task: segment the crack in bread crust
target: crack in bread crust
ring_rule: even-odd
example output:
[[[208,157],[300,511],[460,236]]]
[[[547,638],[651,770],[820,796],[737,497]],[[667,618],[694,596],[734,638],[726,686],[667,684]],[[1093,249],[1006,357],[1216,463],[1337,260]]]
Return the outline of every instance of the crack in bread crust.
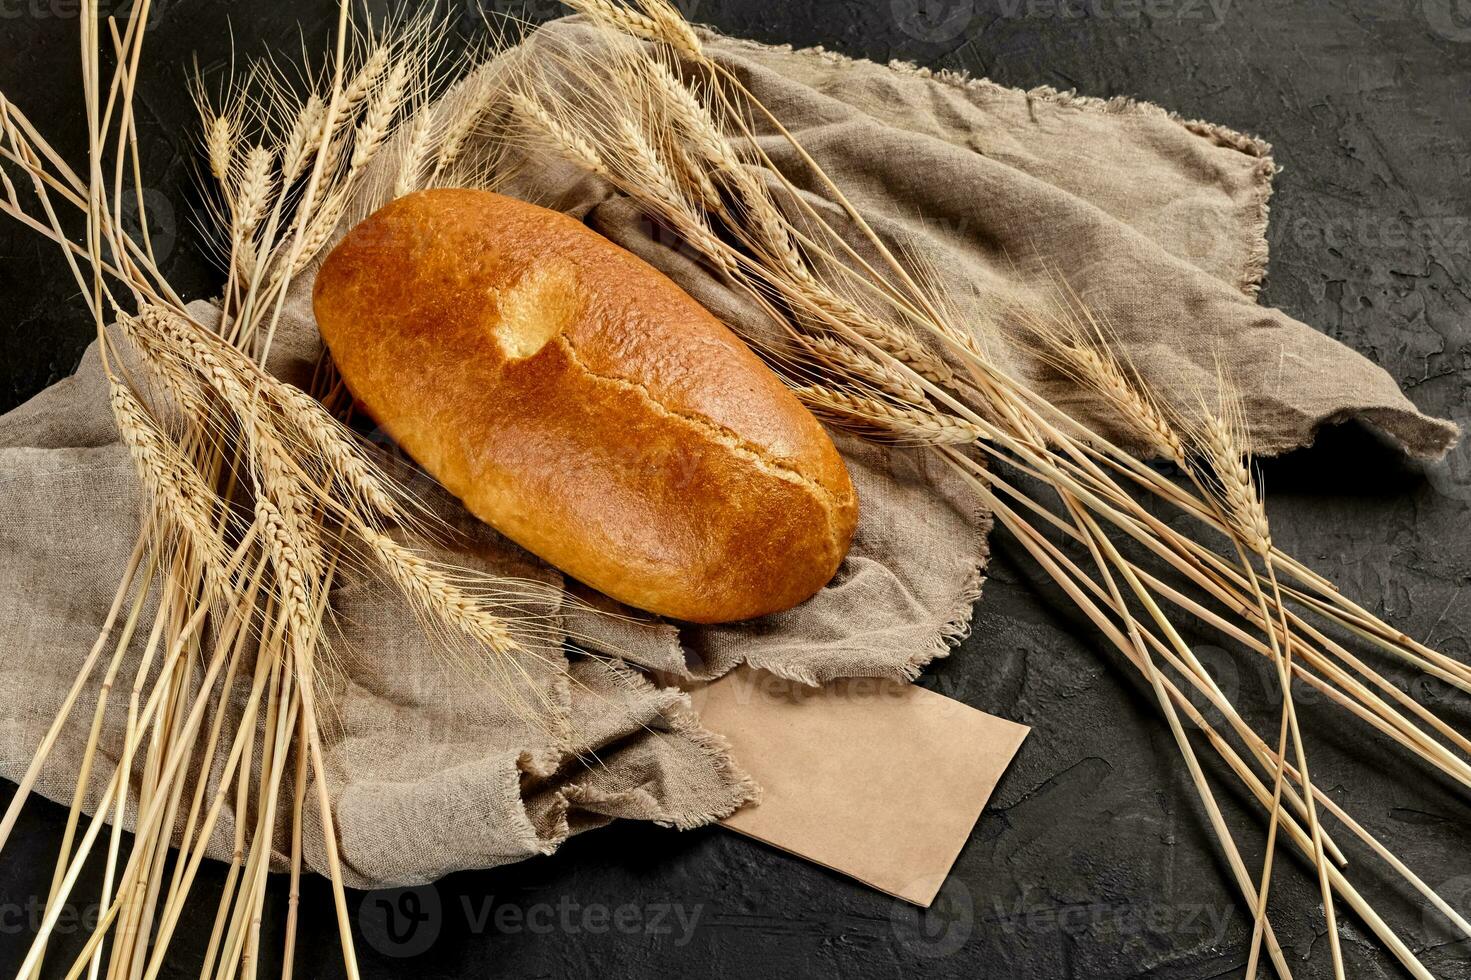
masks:
[[[627,378],[599,373],[591,369],[566,334],[562,332],[551,341],[561,346],[570,359],[588,378],[634,392],[648,405],[662,416],[689,426],[738,457],[752,463],[763,473],[800,487],[818,499],[827,524],[827,541],[829,546],[841,546],[835,527],[836,516],[845,505],[832,491],[784,461],[773,458],[758,446],[752,444],[731,430],[700,414],[671,409],[654,396],[645,384]]]

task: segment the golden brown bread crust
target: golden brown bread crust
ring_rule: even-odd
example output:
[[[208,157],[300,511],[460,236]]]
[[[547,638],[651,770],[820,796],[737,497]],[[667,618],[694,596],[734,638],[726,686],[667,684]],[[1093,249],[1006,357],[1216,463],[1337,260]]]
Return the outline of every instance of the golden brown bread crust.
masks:
[[[692,622],[731,621],[787,609],[827,584],[848,549],[857,516],[857,501],[842,459],[823,429],[767,367],[719,321],[653,267],[562,214],[485,191],[435,189],[400,198],[358,225],[328,256],[314,284],[314,308],[322,335],[356,400],[396,441],[482,520],[581,581],[629,605]]]

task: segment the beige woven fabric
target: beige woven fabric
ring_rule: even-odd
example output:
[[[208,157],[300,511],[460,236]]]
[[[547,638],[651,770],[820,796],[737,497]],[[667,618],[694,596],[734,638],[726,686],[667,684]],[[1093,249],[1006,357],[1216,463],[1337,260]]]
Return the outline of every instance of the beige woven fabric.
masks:
[[[981,318],[999,302],[1042,298],[1058,270],[1110,320],[1148,380],[1165,391],[1190,390],[1213,377],[1217,352],[1246,390],[1258,450],[1275,451],[1303,444],[1323,421],[1357,415],[1375,422],[1418,455],[1443,452],[1455,429],[1416,413],[1385,373],[1354,353],[1252,299],[1265,264],[1266,203],[1273,169],[1265,144],[1204,124],[1182,122],[1153,107],[999,88],[990,84],[711,37],[709,46],[784,120],[886,234],[938,271],[961,310]],[[566,707],[597,763],[586,764],[473,689],[451,682],[424,647],[403,604],[375,582],[347,579],[335,594],[344,671],[328,682],[327,759],[343,858],[351,885],[423,881],[454,869],[498,865],[554,849],[568,834],[623,816],[691,827],[730,813],[755,792],[716,738],[701,730],[682,698],[630,671],[587,659],[573,661],[571,685],[558,671],[537,668],[534,681]],[[573,616],[568,626],[638,665],[676,676],[717,677],[743,660],[810,683],[848,675],[910,677],[964,632],[979,587],[989,521],[965,490],[921,454],[877,449],[840,437],[863,507],[853,551],[831,586],[795,611],[720,628]],[[18,779],[90,647],[138,530],[138,486],[109,416],[95,358],[89,354],[78,373],[0,420],[0,646],[8,656],[0,681],[0,775]],[[568,168],[546,166],[523,181],[524,195],[567,211],[658,265],[729,322],[752,316],[742,300],[714,283],[623,199]],[[454,560],[554,582],[561,576],[473,520],[440,494],[435,507],[464,532]],[[305,275],[291,298],[272,370],[298,379],[318,353]],[[75,711],[39,786],[51,798],[69,799],[93,704],[88,693]],[[1005,355],[1052,398],[1103,424],[1083,395],[1041,369],[1019,345]],[[124,718],[116,698],[103,731],[103,750],[116,754]],[[215,835],[215,855],[227,853],[235,825],[229,812]],[[320,839],[306,847],[310,866],[324,867]],[[767,148],[782,164],[793,164],[788,150],[773,138]],[[579,24],[563,20],[549,29],[575,39]]]

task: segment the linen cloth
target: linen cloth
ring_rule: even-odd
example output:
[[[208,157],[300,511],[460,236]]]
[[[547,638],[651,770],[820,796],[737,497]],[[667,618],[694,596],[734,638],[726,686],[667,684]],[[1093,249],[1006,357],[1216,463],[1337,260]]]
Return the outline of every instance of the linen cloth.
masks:
[[[1444,453],[1456,429],[1418,413],[1382,369],[1314,330],[1254,301],[1266,266],[1267,203],[1275,170],[1267,144],[1211,124],[1181,120],[1154,106],[1119,99],[1106,102],[1046,89],[1021,92],[980,80],[706,35],[706,44],[797,136],[889,240],[936,272],[961,314],[984,322],[1000,304],[1045,301],[1059,274],[1107,320],[1146,381],[1168,396],[1211,387],[1219,361],[1244,391],[1255,450],[1271,454],[1305,444],[1324,422],[1364,417],[1421,457]],[[456,869],[499,865],[553,850],[569,834],[624,817],[690,828],[728,815],[757,793],[721,740],[701,727],[684,696],[619,663],[572,654],[569,671],[531,666],[533,682],[570,714],[580,743],[568,746],[449,673],[427,650],[410,611],[381,583],[346,576],[334,592],[335,646],[344,667],[323,679],[330,791],[349,885],[423,882]],[[956,478],[921,452],[874,447],[837,434],[862,504],[852,552],[826,590],[795,610],[745,623],[700,628],[646,618],[611,620],[565,607],[564,625],[585,643],[664,677],[714,679],[743,661],[807,684],[853,675],[909,679],[964,634],[981,585],[990,519]],[[140,488],[116,433],[94,351],[77,373],[0,419],[0,641],[9,661],[0,676],[0,775],[18,780],[93,643],[139,530]],[[548,165],[524,179],[524,196],[564,210],[655,264],[729,323],[756,315],[608,187],[569,168]],[[435,509],[462,533],[445,559],[559,585],[561,575],[471,518],[449,497],[420,482]],[[319,352],[307,271],[293,287],[270,368],[287,379],[304,380]],[[95,682],[83,692],[37,788],[49,798],[69,800],[95,702]],[[996,353],[1056,403],[1107,430],[1103,406],[1045,367],[1017,337]],[[102,754],[117,758],[127,698],[114,696],[102,730]],[[785,142],[770,135],[764,147],[799,183],[807,179]],[[564,43],[579,43],[589,29],[574,17],[543,28]],[[236,815],[228,808],[212,840],[212,855],[228,857]],[[308,818],[306,863],[325,870],[324,848]],[[811,185],[812,200],[842,226],[841,214]],[[412,480],[413,470],[389,448],[384,460]],[[238,697],[216,707],[239,718]]]

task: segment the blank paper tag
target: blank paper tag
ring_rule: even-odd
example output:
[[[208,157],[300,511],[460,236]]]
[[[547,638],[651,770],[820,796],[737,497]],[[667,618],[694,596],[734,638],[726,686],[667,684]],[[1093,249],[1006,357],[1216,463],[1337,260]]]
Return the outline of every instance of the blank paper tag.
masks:
[[[995,786],[1029,731],[1028,727],[985,714],[959,702],[913,685],[873,679],[848,679],[815,689],[745,667],[690,693],[705,726],[729,739],[736,760],[765,790],[761,801],[721,821],[728,827],[848,875],[891,895],[928,908],[958,855]]]

